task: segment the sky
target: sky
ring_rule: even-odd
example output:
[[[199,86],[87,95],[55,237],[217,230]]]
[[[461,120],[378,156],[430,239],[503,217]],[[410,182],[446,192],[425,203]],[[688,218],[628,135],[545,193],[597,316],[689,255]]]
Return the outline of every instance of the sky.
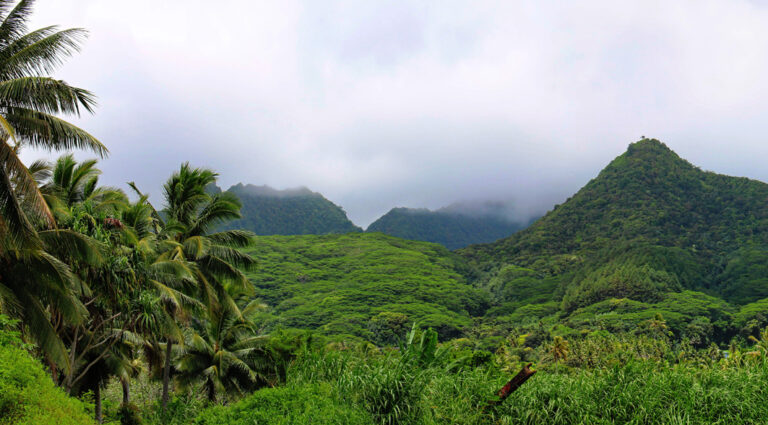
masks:
[[[81,53],[70,59],[54,76],[96,93],[100,105],[94,115],[72,120],[101,140],[111,152],[102,163],[102,183],[121,187],[133,180],[161,204],[161,185],[183,161],[217,170],[223,189],[240,182],[283,188],[306,186],[342,206],[355,224],[365,226],[393,207],[441,207],[459,200],[510,200],[521,217],[540,213],[565,200],[642,135],[662,140],[682,157],[707,170],[768,181],[768,1],[716,0],[674,1],[372,1],[134,0],[38,0],[31,26],[85,27],[91,33]],[[34,159],[47,153],[27,150],[22,158]]]

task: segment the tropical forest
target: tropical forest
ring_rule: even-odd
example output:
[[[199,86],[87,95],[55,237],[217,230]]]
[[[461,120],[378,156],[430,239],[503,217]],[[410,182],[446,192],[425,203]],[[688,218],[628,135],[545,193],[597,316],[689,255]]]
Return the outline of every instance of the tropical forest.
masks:
[[[353,223],[342,206],[305,187],[284,190],[240,182],[223,191],[223,180],[246,178],[193,158],[172,163],[155,194],[138,182],[145,170],[116,186],[103,179],[123,159],[111,151],[110,134],[90,134],[85,117],[99,113],[96,94],[58,79],[57,72],[86,46],[86,30],[33,25],[35,13],[52,2],[0,0],[0,425],[364,424],[395,425],[476,424],[764,424],[768,411],[768,183],[706,171],[680,157],[664,142],[648,137],[622,141],[625,150],[568,197],[529,217],[510,217],[494,202],[430,209],[392,206],[366,229]],[[99,99],[99,109],[118,98]]]

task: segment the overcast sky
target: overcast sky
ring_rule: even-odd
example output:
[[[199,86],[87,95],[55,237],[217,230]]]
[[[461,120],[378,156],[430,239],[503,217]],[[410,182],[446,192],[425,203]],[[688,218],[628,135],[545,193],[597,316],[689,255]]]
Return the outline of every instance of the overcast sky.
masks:
[[[137,0],[130,2],[99,0],[38,0],[32,27],[54,24],[83,27],[91,32],[82,52],[70,60],[56,76],[97,93],[100,102],[96,115],[76,121],[107,145],[112,155],[101,164],[105,183],[122,186],[133,179],[159,202],[160,184],[184,161],[218,170],[223,188],[241,182],[284,188],[305,185],[344,207],[355,224],[365,226],[394,206],[435,208],[466,199],[512,199],[523,214],[548,209],[567,198],[642,135],[658,138],[695,164],[712,171],[768,180],[768,3],[756,1],[497,1],[255,1]],[[40,156],[28,150],[24,158]]]

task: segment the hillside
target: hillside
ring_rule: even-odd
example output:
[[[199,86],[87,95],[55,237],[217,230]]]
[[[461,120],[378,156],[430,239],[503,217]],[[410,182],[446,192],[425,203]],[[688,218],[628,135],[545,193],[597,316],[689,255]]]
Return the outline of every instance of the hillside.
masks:
[[[731,177],[703,171],[682,159],[658,140],[645,139],[633,144],[572,197],[548,213],[525,230],[492,244],[471,246],[459,252],[483,273],[477,284],[492,291],[497,302],[508,305],[504,312],[513,311],[528,299],[537,303],[554,302],[563,313],[568,314],[608,299],[627,299],[650,304],[660,303],[670,298],[669,294],[685,290],[693,290],[720,297],[733,304],[746,304],[768,297],[768,204],[768,184],[745,178]]]
[[[229,229],[242,229],[249,230],[259,235],[278,235],[323,234],[361,232],[360,228],[356,226],[348,219],[344,210],[319,194],[306,188],[279,190],[266,186],[244,185],[240,183],[229,188],[228,191],[238,196],[243,204],[241,211],[243,219],[228,222],[224,228]]]
[[[460,257],[435,244],[403,240],[385,235],[362,234],[259,237],[246,251],[258,261],[259,267],[248,275],[256,287],[256,296],[272,308],[273,324],[295,328],[316,329],[325,334],[350,335],[381,343],[392,343],[415,321],[424,326],[432,326],[445,338],[458,337],[463,329],[471,325],[471,316],[481,316],[488,304],[485,293],[470,286],[463,275],[464,267]]]
[[[424,209],[402,208],[394,208],[374,222],[367,228],[366,232],[379,232],[407,239],[438,243],[451,250],[465,247],[472,244],[491,242],[510,235],[526,226],[521,223],[512,221],[503,215],[503,211],[494,211],[491,207],[480,210],[462,205],[454,205],[434,211]]]

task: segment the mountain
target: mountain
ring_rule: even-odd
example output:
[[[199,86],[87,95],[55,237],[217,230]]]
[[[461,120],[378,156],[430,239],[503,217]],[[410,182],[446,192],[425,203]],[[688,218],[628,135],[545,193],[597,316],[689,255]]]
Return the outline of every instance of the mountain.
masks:
[[[274,316],[269,325],[290,328],[315,329],[324,334],[353,336],[380,343],[395,343],[415,321],[421,326],[435,328],[443,338],[455,338],[472,325],[472,316],[482,315],[488,304],[487,293],[472,287],[466,277],[466,265],[461,257],[436,244],[405,240],[380,234],[350,233],[342,235],[267,236],[257,238],[245,251],[256,259],[259,266],[248,274],[256,289],[255,296],[271,307]]]
[[[248,273],[257,290],[255,295],[270,307],[266,327],[313,329],[333,337],[351,336],[381,344],[392,344],[410,323],[436,328],[443,339],[474,334],[489,349],[511,334],[526,335],[534,342],[560,335],[577,338],[588,331],[651,332],[660,322],[679,340],[686,340],[698,347],[727,342],[735,335],[749,336],[768,324],[768,183],[704,171],[685,161],[658,140],[646,139],[634,143],[570,198],[525,229],[493,243],[472,245],[452,252],[439,245],[373,233],[260,237],[244,250],[256,258],[260,267]],[[410,220],[402,228],[418,229],[445,216],[483,217],[467,215],[466,204],[436,211],[395,211]],[[303,188],[289,192],[251,187],[252,199],[325,199]],[[422,214],[428,218],[421,223],[411,218]]]
[[[241,211],[242,219],[231,221],[226,224],[225,229],[242,229],[249,230],[259,235],[276,235],[319,234],[362,232],[360,228],[356,226],[348,219],[344,210],[319,194],[304,187],[293,189],[277,190],[267,186],[244,185],[240,183],[229,188],[228,191],[238,196],[243,204]]]
[[[458,203],[433,211],[426,209],[400,208],[394,208],[371,224],[365,232],[379,232],[407,239],[439,243],[451,250],[465,247],[471,244],[490,242],[506,237],[525,227],[526,223],[514,221],[508,217],[508,208],[504,203],[496,202],[486,202],[484,203]]]
[[[666,302],[675,293],[693,291],[735,304],[743,305],[768,297],[768,184],[746,178],[732,177],[704,171],[681,158],[658,140],[644,139],[633,144],[574,195],[523,231],[491,244],[471,246],[459,251],[479,270],[477,285],[489,290],[503,307],[497,310],[498,314],[508,314],[529,303],[555,303],[563,315],[577,315],[605,300],[627,299],[648,306]]]

